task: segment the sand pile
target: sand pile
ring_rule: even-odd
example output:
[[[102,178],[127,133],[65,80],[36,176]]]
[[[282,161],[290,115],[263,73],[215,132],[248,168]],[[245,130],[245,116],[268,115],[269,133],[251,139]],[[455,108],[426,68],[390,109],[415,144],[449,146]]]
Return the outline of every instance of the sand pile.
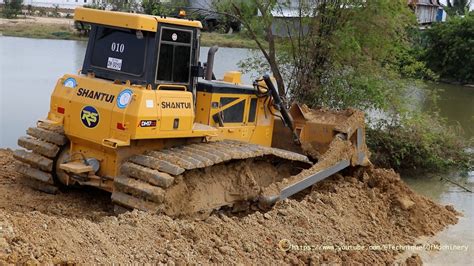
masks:
[[[84,190],[72,190],[53,196],[38,192],[22,186],[16,180],[17,176],[11,165],[13,161],[10,151],[0,150],[0,262],[15,263],[101,263],[160,262],[173,264],[182,262],[201,263],[297,263],[340,263],[344,262],[385,263],[393,262],[399,251],[387,250],[317,250],[333,246],[337,249],[361,246],[389,244],[396,245],[414,244],[417,237],[423,235],[433,235],[448,225],[457,223],[456,212],[451,206],[441,206],[411,191],[393,171],[381,169],[360,169],[355,172],[334,176],[292,199],[279,203],[271,210],[265,213],[257,211],[246,214],[234,214],[224,211],[216,213],[203,220],[188,219],[175,219],[162,215],[152,215],[136,211],[116,216],[111,213],[110,194],[90,189]],[[405,261],[411,264],[420,263],[416,255]],[[301,250],[310,247],[314,250]]]

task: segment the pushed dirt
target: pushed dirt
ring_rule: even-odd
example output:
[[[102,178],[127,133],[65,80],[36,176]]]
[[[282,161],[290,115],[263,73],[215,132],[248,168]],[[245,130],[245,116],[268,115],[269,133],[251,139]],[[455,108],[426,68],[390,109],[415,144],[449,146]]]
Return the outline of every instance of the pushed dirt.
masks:
[[[176,263],[263,263],[267,264],[284,263],[342,263],[357,262],[369,264],[382,264],[394,262],[400,251],[388,250],[344,250],[350,247],[390,244],[395,245],[416,244],[416,238],[423,235],[433,235],[449,225],[457,222],[457,212],[450,206],[441,206],[411,191],[392,170],[364,168],[334,176],[291,199],[280,202],[269,212],[255,211],[233,214],[229,211],[222,210],[202,220],[191,218],[173,219],[164,215],[155,215],[134,211],[117,216],[113,215],[110,194],[92,189],[70,189],[57,195],[48,195],[23,186],[18,182],[19,176],[14,170],[14,161],[9,150],[0,150],[0,263],[129,263],[133,262]],[[403,262],[411,265],[421,263],[416,253]],[[333,246],[335,250],[326,250]]]

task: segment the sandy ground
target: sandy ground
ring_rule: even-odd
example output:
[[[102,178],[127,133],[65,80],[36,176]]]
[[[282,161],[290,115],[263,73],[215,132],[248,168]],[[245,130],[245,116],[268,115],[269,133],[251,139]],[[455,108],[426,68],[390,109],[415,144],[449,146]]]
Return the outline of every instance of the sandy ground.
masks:
[[[292,199],[281,202],[268,212],[233,213],[223,210],[215,213],[203,220],[191,218],[174,219],[163,215],[154,215],[135,211],[117,216],[113,215],[110,194],[92,189],[68,190],[54,196],[32,190],[19,184],[10,150],[0,150],[0,263],[116,263],[147,262],[176,264],[181,263],[263,263],[267,264],[286,263],[296,264],[315,263],[353,263],[380,264],[393,263],[401,252],[387,246],[378,250],[368,250],[369,245],[415,245],[419,236],[431,236],[448,226],[457,222],[459,214],[450,206],[441,206],[411,191],[393,171],[381,169],[363,169],[334,176]],[[401,264],[416,265],[422,263],[417,255],[408,254],[409,258]]]

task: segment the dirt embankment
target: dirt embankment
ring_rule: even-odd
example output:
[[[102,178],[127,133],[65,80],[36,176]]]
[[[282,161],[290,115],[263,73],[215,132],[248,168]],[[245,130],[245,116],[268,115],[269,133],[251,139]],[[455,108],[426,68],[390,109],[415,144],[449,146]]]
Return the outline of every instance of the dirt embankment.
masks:
[[[381,169],[361,169],[347,176],[337,175],[313,187],[311,191],[296,198],[278,203],[271,211],[264,213],[257,211],[247,214],[232,215],[223,211],[212,215],[205,220],[185,219],[175,219],[162,215],[152,215],[136,211],[116,216],[111,213],[110,194],[90,189],[82,190],[70,190],[54,196],[34,191],[17,183],[18,175],[14,172],[11,152],[0,149],[0,263],[101,263],[160,262],[173,264],[182,262],[201,263],[297,263],[327,263],[360,262],[372,264],[392,263],[399,252],[391,250],[372,251],[366,250],[351,251],[317,250],[321,245],[341,248],[351,245],[367,246],[381,244],[406,245],[415,243],[415,239],[422,235],[433,235],[448,225],[457,223],[456,212],[451,206],[441,206],[411,191],[393,171]],[[421,263],[415,255],[405,262],[411,264]],[[314,250],[300,250],[309,247]]]

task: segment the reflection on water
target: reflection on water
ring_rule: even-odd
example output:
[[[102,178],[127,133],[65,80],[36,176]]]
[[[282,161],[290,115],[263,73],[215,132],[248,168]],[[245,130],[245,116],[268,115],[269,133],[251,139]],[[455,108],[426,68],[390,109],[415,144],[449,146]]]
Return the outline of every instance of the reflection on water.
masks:
[[[451,125],[460,125],[464,132],[464,136],[469,138],[474,136],[474,87],[469,87],[454,85],[439,83],[440,84],[432,83],[428,83],[428,89],[436,90],[439,97],[437,103],[441,117],[446,118]],[[422,110],[430,110],[433,106],[433,102],[427,99],[423,101]]]

